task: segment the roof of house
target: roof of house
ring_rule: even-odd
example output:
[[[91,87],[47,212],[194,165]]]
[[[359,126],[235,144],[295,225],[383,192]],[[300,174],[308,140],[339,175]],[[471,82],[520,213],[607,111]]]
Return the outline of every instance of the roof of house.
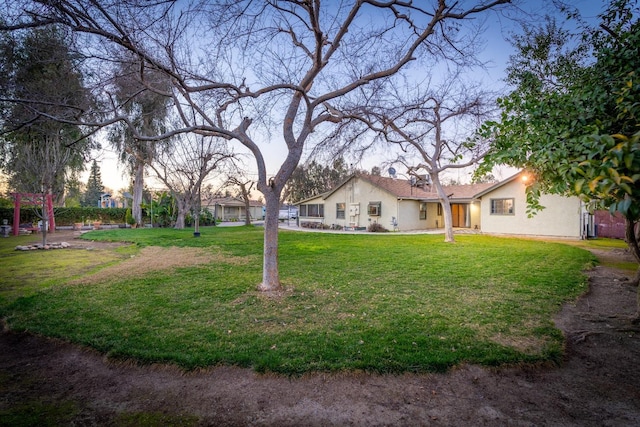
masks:
[[[433,191],[431,186],[427,185],[412,185],[411,182],[405,179],[400,179],[384,177],[375,175],[363,175],[357,175],[357,178],[367,181],[373,185],[385,190],[398,198],[413,199],[424,199],[437,198],[437,193]]]
[[[479,193],[474,196],[476,197],[481,197],[492,191],[505,185],[513,181],[519,177],[525,172],[521,171],[504,180],[497,183],[494,183],[484,190],[480,191]]]
[[[217,198],[213,198],[206,200],[210,205],[231,206],[240,206],[245,207],[245,202],[241,198],[235,197],[221,197]],[[250,206],[255,207],[259,207],[264,206],[262,202],[254,200],[249,201]]]
[[[368,182],[373,185],[386,191],[399,199],[408,199],[430,201],[439,201],[439,196],[433,187],[429,185],[416,185],[405,179],[401,179],[385,177],[374,175],[359,174],[352,175],[331,191],[323,194],[323,198],[326,198],[354,178],[358,178]],[[443,188],[451,201],[469,201],[477,197],[478,194],[483,193],[492,187],[497,185],[493,183],[487,183],[483,184],[475,184],[444,186]]]
[[[448,195],[451,200],[462,200],[469,201],[476,198],[481,194],[485,192],[496,185],[495,183],[484,183],[480,184],[472,184],[460,185],[444,186],[445,193]]]
[[[318,199],[319,198],[324,199],[332,192],[330,191],[328,192],[326,192],[309,197],[296,202],[292,205],[298,205],[306,203],[312,200]]]

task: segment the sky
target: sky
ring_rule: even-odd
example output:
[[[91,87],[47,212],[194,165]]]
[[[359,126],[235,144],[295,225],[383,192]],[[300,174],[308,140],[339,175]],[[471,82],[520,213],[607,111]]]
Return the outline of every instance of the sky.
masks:
[[[482,38],[486,41],[486,48],[478,54],[479,58],[487,63],[486,69],[478,71],[473,79],[481,79],[484,83],[498,90],[507,90],[503,81],[505,67],[513,49],[506,39],[512,31],[520,32],[519,26],[505,17],[490,13],[485,24],[486,30]],[[93,154],[100,165],[103,184],[115,194],[128,187],[130,179],[124,166],[118,164],[117,155],[106,142],[102,142],[104,149]],[[286,155],[286,146],[282,143],[274,143],[264,150],[268,171],[271,175],[276,173],[282,160]],[[569,0],[569,2],[579,10],[584,17],[594,19],[604,6],[605,2],[598,0]],[[520,8],[527,12],[541,14],[544,8],[550,6],[551,0],[525,0],[520,3]],[[371,156],[365,158],[357,167],[370,170],[371,167],[381,165],[386,160],[380,150],[376,150]],[[448,177],[466,183],[470,177],[468,171],[458,172]],[[496,171],[497,178],[502,179],[506,178],[514,172],[507,167],[504,171],[500,170]],[[148,186],[153,189],[161,189],[161,184],[151,181]],[[88,169],[82,178],[85,183],[88,176]],[[253,165],[253,161],[248,159],[247,164]]]

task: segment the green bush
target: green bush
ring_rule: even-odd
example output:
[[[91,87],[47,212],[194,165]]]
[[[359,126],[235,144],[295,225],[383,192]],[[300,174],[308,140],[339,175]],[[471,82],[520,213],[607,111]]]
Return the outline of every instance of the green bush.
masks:
[[[57,226],[68,226],[77,223],[98,220],[104,223],[125,223],[126,208],[120,208],[77,207],[68,208],[64,207],[55,207],[54,210],[55,221]],[[33,207],[23,206],[20,211],[20,224],[31,223],[37,223],[40,219],[38,216],[39,211]],[[7,219],[11,225],[13,222],[14,208],[0,208],[0,220]]]
[[[374,222],[370,224],[367,230],[369,232],[388,232],[388,229],[387,229],[383,226],[380,224],[376,222]]]
[[[135,218],[132,215],[131,209],[129,208],[126,209],[125,218],[125,222],[130,225],[134,225],[136,222]]]

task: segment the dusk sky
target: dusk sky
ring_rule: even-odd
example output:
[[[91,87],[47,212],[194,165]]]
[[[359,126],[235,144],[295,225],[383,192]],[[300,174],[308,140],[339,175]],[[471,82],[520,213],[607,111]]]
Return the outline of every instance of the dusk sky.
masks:
[[[491,12],[485,16],[486,20],[484,26],[486,30],[481,37],[485,42],[485,49],[479,53],[479,57],[487,64],[485,70],[478,70],[468,78],[475,80],[480,80],[485,85],[497,90],[503,91],[508,90],[503,81],[505,68],[509,57],[514,51],[507,39],[512,32],[521,33],[521,28],[520,24],[511,19],[513,12],[506,14]],[[117,157],[107,144],[103,142],[104,150],[95,154],[100,163],[104,185],[116,193],[120,190],[128,186],[129,179],[123,167],[117,164]],[[525,12],[525,21],[533,26],[542,22],[541,18],[546,13],[552,12],[551,1],[530,0],[519,3],[519,8]],[[578,9],[585,20],[593,21],[602,10],[607,2],[598,0],[571,0],[570,3]],[[269,172],[275,173],[286,151],[284,144],[274,143],[273,150],[269,150],[270,154],[267,158]],[[377,166],[384,161],[380,153],[376,152],[357,167],[369,169],[373,166]],[[564,16],[558,15],[558,23],[564,23]],[[253,166],[252,159],[246,159],[247,165]],[[88,172],[82,178],[86,180]],[[152,189],[157,187],[151,184]]]

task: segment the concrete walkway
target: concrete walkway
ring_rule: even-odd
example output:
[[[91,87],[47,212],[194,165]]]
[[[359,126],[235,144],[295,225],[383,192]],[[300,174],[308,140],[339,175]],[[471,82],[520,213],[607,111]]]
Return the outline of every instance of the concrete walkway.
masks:
[[[332,229],[315,229],[297,226],[294,221],[291,221],[289,225],[287,220],[279,224],[279,228],[283,230],[307,232],[315,232],[341,234],[358,234],[381,235],[395,235],[418,234],[444,234],[444,229],[417,230],[397,231],[391,231],[387,233],[383,232],[370,233],[365,230],[359,231],[331,230]],[[454,228],[454,234],[481,234],[480,230],[475,230],[463,228]]]

